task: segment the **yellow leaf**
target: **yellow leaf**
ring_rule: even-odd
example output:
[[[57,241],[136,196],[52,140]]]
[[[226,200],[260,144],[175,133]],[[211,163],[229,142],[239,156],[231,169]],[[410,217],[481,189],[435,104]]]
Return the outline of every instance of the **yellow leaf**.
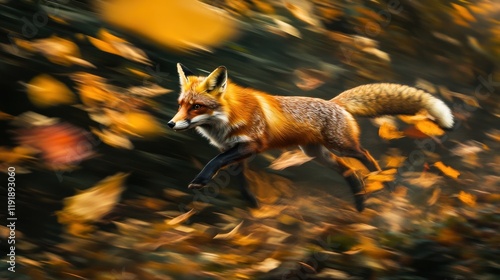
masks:
[[[320,20],[314,13],[313,8],[314,10],[314,5],[308,1],[303,1],[295,3],[291,3],[287,1],[285,3],[285,7],[297,18],[313,26],[320,27],[322,27],[322,24]]]
[[[435,204],[439,198],[439,197],[441,193],[441,189],[439,187],[435,189],[434,190],[431,197],[428,200],[428,205],[431,206]]]
[[[169,225],[176,225],[182,223],[186,221],[192,216],[197,213],[196,212],[194,208],[187,212],[176,217],[166,222]]]
[[[46,56],[48,60],[54,63],[66,66],[69,66],[73,64],[72,62],[68,60],[68,57],[80,57],[79,47],[72,41],[55,36],[50,36],[52,37],[37,40],[32,43],[32,46],[39,52]]]
[[[163,128],[156,119],[152,116],[144,112],[128,112],[123,114],[123,118],[119,122],[115,124],[118,130],[126,133],[130,135],[144,137],[152,137],[160,135],[165,132]]]
[[[400,131],[394,126],[387,123],[384,123],[380,126],[379,131],[379,136],[383,139],[389,140],[396,139],[404,137],[404,133]]]
[[[88,36],[87,37],[90,43],[100,50],[105,52],[114,54],[119,55],[121,55],[120,54],[116,48],[111,44],[102,40]]]
[[[64,206],[62,210],[57,213],[60,223],[66,223],[93,221],[98,220],[111,211],[119,200],[120,196],[124,189],[123,184],[128,174],[122,173],[118,173],[100,181],[94,186],[76,195],[64,199]]]
[[[378,172],[373,172],[373,174],[369,174],[367,178],[367,180],[371,181],[388,182],[392,181],[395,179],[395,175],[397,172],[397,170],[395,169],[387,169],[389,170],[385,170]]]
[[[460,17],[469,22],[474,22],[476,21],[475,17],[471,14],[467,8],[457,4],[451,3],[451,4],[456,11]]]
[[[149,74],[145,73],[144,72],[133,68],[127,68],[129,67],[125,68],[132,73],[136,75],[141,78],[146,79],[148,79],[152,77]]]
[[[500,130],[495,129],[491,131],[486,133],[487,136],[495,141],[500,142]]]
[[[100,131],[100,130],[93,128],[91,128],[92,133],[93,133],[97,136],[105,143],[110,146],[117,148],[128,149],[133,149],[133,145],[131,141],[126,137],[115,133],[109,130]]]
[[[121,38],[110,33],[107,29],[101,28],[98,32],[98,37],[107,42],[109,42],[126,43],[127,41]]]
[[[368,224],[360,223],[355,223],[357,224],[352,224],[348,226],[349,229],[355,231],[365,231],[374,230],[378,228],[376,227]]]
[[[443,164],[444,163],[440,161],[435,163],[434,162],[434,166],[440,170],[446,175],[449,177],[456,179],[457,179],[460,174],[460,172],[450,167]]]
[[[444,130],[443,130],[435,123],[429,120],[423,120],[415,123],[415,127],[422,132],[427,135],[432,136],[439,136],[444,134]]]
[[[236,29],[237,21],[231,18],[223,11],[196,0],[173,1],[155,0],[114,0],[110,1],[100,1],[99,10],[104,20],[122,29],[127,30],[154,41],[162,45],[182,50],[186,50],[194,48],[201,49],[214,46],[226,41],[236,33]],[[109,40],[114,40],[115,38],[109,38],[109,32],[104,31],[100,35],[104,41]]]
[[[36,154],[37,152],[38,151],[34,149],[26,146],[19,146],[12,149],[9,149],[5,147],[0,147],[0,162],[4,162],[10,164],[15,164],[26,159],[33,159],[32,155]]]
[[[28,97],[32,103],[38,107],[42,107],[43,108],[57,105],[66,104],[72,104],[76,102],[76,98],[66,85],[59,81],[55,79],[51,76],[46,74],[40,74],[31,80],[27,85],[27,91]]]
[[[258,271],[266,273],[278,267],[281,263],[281,262],[275,259],[271,258],[267,258],[261,262],[256,264],[252,266],[252,268],[257,270]]]
[[[238,225],[229,232],[227,233],[220,233],[215,236],[214,235],[214,239],[223,239],[225,240],[230,239],[235,237],[241,227],[243,223],[244,222],[240,222]]]
[[[164,88],[156,84],[150,84],[152,85],[142,86],[138,86],[130,87],[127,89],[128,93],[132,94],[132,95],[148,97],[153,97],[171,92],[172,90]]]
[[[407,158],[403,156],[393,155],[387,155],[389,156],[385,156],[384,159],[386,167],[391,168],[397,168],[401,166],[404,162],[406,159]]]
[[[458,196],[458,197],[461,201],[469,206],[474,207],[476,204],[476,196],[475,196],[472,194],[462,191],[461,190]]]

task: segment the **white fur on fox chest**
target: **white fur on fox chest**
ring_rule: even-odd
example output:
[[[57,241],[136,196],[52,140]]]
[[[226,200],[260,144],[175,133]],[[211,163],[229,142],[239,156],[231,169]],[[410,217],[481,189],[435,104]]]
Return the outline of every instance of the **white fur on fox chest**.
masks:
[[[217,116],[218,121],[205,125],[196,127],[197,132],[209,140],[211,144],[222,150],[226,150],[234,146],[235,144],[243,142],[247,142],[251,139],[249,137],[244,135],[236,136],[228,136],[231,130],[228,119],[222,115]]]

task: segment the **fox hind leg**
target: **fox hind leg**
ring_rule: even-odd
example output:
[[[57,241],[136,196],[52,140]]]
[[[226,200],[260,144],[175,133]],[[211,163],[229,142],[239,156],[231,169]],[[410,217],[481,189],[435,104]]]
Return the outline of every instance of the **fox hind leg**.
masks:
[[[360,147],[359,148],[348,150],[343,150],[339,153],[343,156],[355,158],[359,160],[371,171],[381,171],[381,169],[378,163],[371,155],[368,150],[367,150]]]
[[[343,160],[332,153],[325,147],[319,144],[311,145],[300,146],[301,150],[307,155],[311,157],[314,157],[317,162],[329,168],[333,169],[342,175],[348,183],[352,193],[353,193],[356,208],[360,213],[364,208],[365,197],[364,192],[364,183],[357,173],[348,166]]]
[[[234,183],[238,185],[240,189],[240,192],[243,198],[248,202],[250,207],[254,208],[258,208],[259,204],[258,200],[249,188],[249,185],[244,173],[244,171],[247,167],[246,161],[242,161],[237,163],[232,167],[235,172],[235,174],[233,177]]]

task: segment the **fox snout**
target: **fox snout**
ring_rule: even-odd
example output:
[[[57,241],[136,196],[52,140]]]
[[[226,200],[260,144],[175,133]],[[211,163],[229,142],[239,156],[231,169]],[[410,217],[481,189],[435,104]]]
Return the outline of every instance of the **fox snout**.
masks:
[[[174,128],[175,126],[175,122],[173,122],[172,120],[167,123],[167,124],[170,128]]]
[[[174,121],[174,118],[167,123],[167,124],[169,127],[175,130],[181,130],[189,128],[190,122],[189,120]]]

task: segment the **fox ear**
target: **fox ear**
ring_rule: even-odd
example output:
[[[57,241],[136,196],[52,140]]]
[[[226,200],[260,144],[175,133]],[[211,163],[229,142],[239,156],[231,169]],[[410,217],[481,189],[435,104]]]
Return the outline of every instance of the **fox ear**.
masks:
[[[214,70],[204,81],[207,91],[210,92],[218,88],[217,93],[222,93],[225,91],[227,83],[227,71],[226,67],[222,66],[220,66]]]
[[[195,76],[195,74],[186,67],[180,63],[177,63],[177,69],[179,76],[181,86],[185,85],[187,82],[187,77],[190,76]]]

